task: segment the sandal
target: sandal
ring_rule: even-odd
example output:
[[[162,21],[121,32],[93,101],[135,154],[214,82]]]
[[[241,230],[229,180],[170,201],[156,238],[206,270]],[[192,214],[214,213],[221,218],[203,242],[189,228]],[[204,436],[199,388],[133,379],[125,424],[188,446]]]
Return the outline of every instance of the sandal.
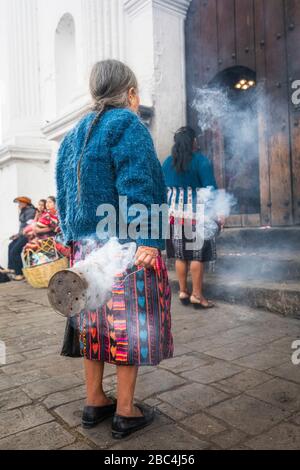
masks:
[[[22,275],[14,275],[12,278],[13,281],[17,281],[19,282],[24,280],[26,278]]]
[[[186,306],[190,304],[190,294],[186,292],[180,292],[179,295],[179,299],[182,304]]]
[[[196,296],[192,295],[191,295],[190,299],[190,303],[193,305],[194,309],[210,309],[215,307],[215,305],[213,302],[209,301],[208,300],[208,304],[203,304],[200,298]]]

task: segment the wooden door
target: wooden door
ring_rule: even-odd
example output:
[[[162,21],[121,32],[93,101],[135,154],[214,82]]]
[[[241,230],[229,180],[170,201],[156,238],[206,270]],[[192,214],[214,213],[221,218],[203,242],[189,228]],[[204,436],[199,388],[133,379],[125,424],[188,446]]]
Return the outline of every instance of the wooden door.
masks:
[[[286,45],[287,49],[288,83],[289,109],[291,144],[292,187],[293,201],[293,211],[294,223],[300,224],[300,105],[293,102],[292,97],[295,92],[293,85],[297,80],[300,80],[300,54],[299,50],[300,42],[300,0],[286,0],[285,5],[285,27],[287,39]]]
[[[194,89],[208,84],[220,72],[235,66],[244,66],[255,72],[257,84],[262,92],[257,108],[257,126],[258,130],[257,161],[260,203],[259,213],[247,215],[242,212],[231,220],[233,225],[265,225],[282,226],[300,222],[300,120],[299,109],[292,104],[291,98],[293,81],[300,78],[300,60],[296,44],[300,44],[300,0],[192,0],[186,23],[188,122],[197,129],[197,115],[191,104],[194,98]],[[220,186],[225,186],[224,168],[226,167],[226,152],[224,148],[224,137],[219,125],[202,137],[201,143],[203,150],[213,160],[217,179]]]

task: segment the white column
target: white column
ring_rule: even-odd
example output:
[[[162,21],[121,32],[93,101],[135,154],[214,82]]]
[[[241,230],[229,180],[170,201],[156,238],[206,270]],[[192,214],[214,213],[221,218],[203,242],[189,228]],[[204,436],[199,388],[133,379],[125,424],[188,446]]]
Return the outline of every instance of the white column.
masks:
[[[82,0],[82,10],[84,30],[85,46],[85,51],[86,69],[88,74],[92,65],[97,61],[110,58],[121,59],[124,40],[124,15],[123,0]]]
[[[40,92],[39,67],[38,36],[37,11],[37,0],[5,0],[3,5],[6,19],[5,24],[5,33],[6,39],[5,44],[7,49],[6,96],[6,114],[5,118],[8,124],[5,129],[4,138],[7,139],[16,135],[21,135],[40,136],[41,101]]]
[[[127,39],[128,61],[139,77],[142,104],[154,107],[154,117],[151,129],[160,158],[162,159],[170,153],[174,132],[186,123],[185,48],[184,24],[188,8],[191,0],[125,0],[124,4],[127,15]]]
[[[83,65],[80,75],[81,82],[79,84],[77,93],[68,110],[63,114],[43,127],[44,134],[50,139],[59,142],[75,123],[88,111],[90,103],[90,97],[88,91],[88,82],[91,69],[94,63],[100,60],[111,58],[122,60],[124,59],[125,42],[125,23],[124,0],[80,0],[80,3],[82,23],[80,29],[79,39],[81,61]]]
[[[3,202],[0,206],[0,220],[6,221],[0,225],[0,264],[5,264],[9,236],[14,233],[18,224],[18,216],[13,199],[18,196],[25,195],[32,198],[34,204],[42,197],[47,197],[51,184],[48,171],[51,152],[51,146],[42,135],[41,126],[40,62],[39,64],[37,9],[38,0],[1,0],[0,5],[1,33],[3,41],[1,45],[1,78],[4,84],[3,133],[3,145],[0,145],[0,195]]]
[[[104,7],[103,1],[93,0],[82,0],[83,31],[83,37],[85,41],[84,47],[85,63],[87,74],[92,64],[98,60],[102,59],[104,47],[102,22],[103,18]]]
[[[127,15],[126,20],[126,61],[131,67],[137,76],[139,83],[139,88],[142,105],[153,107],[154,77],[154,62],[155,58],[154,41],[153,6],[153,0],[126,0],[124,4]]]

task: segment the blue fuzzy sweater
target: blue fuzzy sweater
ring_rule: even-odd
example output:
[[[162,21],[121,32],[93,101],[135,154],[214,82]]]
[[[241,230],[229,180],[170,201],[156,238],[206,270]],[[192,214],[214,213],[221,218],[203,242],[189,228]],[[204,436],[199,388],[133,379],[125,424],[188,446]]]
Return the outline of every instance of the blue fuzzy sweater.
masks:
[[[212,187],[217,190],[217,185],[214,174],[213,166],[210,160],[205,156],[198,152],[194,152],[192,159],[186,171],[178,174],[174,167],[173,162],[173,157],[169,156],[165,161],[162,166],[166,184],[168,188],[182,188],[184,192],[184,203],[187,203],[188,188],[192,189],[194,203],[196,199],[196,190],[199,188]],[[179,197],[179,191],[177,191],[176,202],[177,204]]]
[[[181,173],[177,173],[173,164],[173,157],[169,156],[163,164],[163,170],[165,177],[166,183],[168,187],[177,187],[186,188],[191,187],[192,189],[203,188],[210,186],[217,189],[217,186],[211,161],[205,156],[198,152],[194,152],[192,159],[186,171]]]
[[[166,189],[162,170],[156,154],[151,136],[148,130],[136,114],[127,109],[111,109],[105,113],[94,128],[87,145],[81,163],[80,192],[80,199],[78,200],[77,166],[87,133],[96,113],[90,113],[79,122],[74,129],[70,131],[64,139],[59,149],[56,170],[57,196],[57,203],[61,228],[66,242],[80,240],[84,238],[96,236],[97,225],[101,219],[97,214],[97,207],[102,204],[110,204],[115,208],[117,217],[117,235],[121,241],[128,241],[130,237],[123,238],[119,236],[119,227],[118,223],[120,212],[127,225],[139,215],[129,218],[127,210],[119,207],[119,196],[127,196],[128,202],[128,208],[133,204],[142,204],[147,207],[150,215],[150,205],[166,203]],[[149,231],[149,238],[141,237],[136,240],[137,245],[152,246],[164,250],[164,241],[160,229],[158,239],[151,239],[150,218],[146,217]]]

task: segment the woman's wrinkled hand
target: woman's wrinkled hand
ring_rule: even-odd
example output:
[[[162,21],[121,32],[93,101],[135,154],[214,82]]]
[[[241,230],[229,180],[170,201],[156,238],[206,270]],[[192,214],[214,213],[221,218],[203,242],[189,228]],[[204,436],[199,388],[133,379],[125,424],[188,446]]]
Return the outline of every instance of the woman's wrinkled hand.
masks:
[[[156,260],[159,254],[158,250],[156,248],[144,246],[140,246],[137,251],[136,254],[136,259],[135,264],[136,266],[140,266],[146,268],[155,268],[156,264]]]

